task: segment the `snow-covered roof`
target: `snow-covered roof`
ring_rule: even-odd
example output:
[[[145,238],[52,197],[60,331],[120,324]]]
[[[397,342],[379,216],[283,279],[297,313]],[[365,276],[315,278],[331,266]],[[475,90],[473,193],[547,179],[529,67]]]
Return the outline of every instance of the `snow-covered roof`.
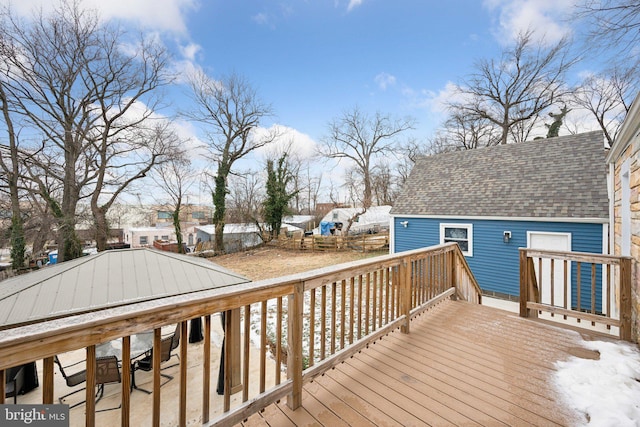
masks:
[[[283,223],[292,224],[299,224],[312,221],[315,217],[312,215],[291,215],[283,217],[282,221]]]
[[[390,222],[390,214],[391,206],[385,205],[370,207],[364,214],[359,217],[358,221],[353,223],[351,229],[367,228],[375,225],[388,226]],[[323,217],[322,222],[341,222],[345,223],[353,216],[362,210],[360,208],[335,208]]]
[[[148,227],[133,227],[128,229],[128,232],[136,233],[145,232],[154,232],[165,231],[169,230],[170,231],[174,231],[174,229],[173,224],[166,223],[168,224],[166,226]]]
[[[224,234],[236,234],[257,233],[261,232],[255,224],[246,224],[239,223],[235,224],[225,224],[224,229]],[[215,235],[215,225],[211,224],[195,227],[196,229],[201,231],[210,235]]]

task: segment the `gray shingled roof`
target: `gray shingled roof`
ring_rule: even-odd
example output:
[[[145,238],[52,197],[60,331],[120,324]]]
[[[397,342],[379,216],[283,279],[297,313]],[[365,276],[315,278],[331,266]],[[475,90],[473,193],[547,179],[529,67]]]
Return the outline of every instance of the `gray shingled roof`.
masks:
[[[108,251],[58,264],[0,282],[0,330],[5,329],[10,325],[24,324],[135,303],[249,282],[247,278],[203,259],[149,249],[128,249]]]
[[[485,148],[447,153],[426,157],[418,160],[392,210],[391,215],[406,215],[483,217],[600,219],[603,223],[608,217],[608,204],[604,140],[602,131],[595,131],[581,134]]]

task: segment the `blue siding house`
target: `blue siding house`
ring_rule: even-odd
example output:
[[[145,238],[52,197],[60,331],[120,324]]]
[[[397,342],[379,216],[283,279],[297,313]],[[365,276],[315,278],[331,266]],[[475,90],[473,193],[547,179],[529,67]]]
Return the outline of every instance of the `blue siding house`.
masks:
[[[598,253],[608,253],[608,196],[605,159],[607,152],[602,131],[471,150],[451,152],[422,158],[417,161],[391,212],[391,252],[398,252],[449,242],[458,242],[484,294],[515,300],[519,294],[519,247]],[[576,271],[572,271],[572,301],[576,304]],[[585,306],[590,305],[590,296],[587,290],[581,298]],[[597,294],[597,306],[601,304],[601,295]]]

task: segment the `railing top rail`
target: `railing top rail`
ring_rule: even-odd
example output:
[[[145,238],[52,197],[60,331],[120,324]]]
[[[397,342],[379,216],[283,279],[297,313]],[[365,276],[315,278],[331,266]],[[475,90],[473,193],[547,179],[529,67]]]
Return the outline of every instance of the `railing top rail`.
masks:
[[[621,259],[630,259],[630,257],[582,252],[575,252],[559,251],[525,248],[519,248],[520,251],[525,253],[529,257],[534,257],[549,258],[593,263],[608,264],[612,264],[616,265],[619,264]]]
[[[457,244],[454,244],[454,250],[457,256],[460,261],[460,265],[466,272],[470,282],[479,297],[482,295],[482,291],[465,258],[460,248]]]

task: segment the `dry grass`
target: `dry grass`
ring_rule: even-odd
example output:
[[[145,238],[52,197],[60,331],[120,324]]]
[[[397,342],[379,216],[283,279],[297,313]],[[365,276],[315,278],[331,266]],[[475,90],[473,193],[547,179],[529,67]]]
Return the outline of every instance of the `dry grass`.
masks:
[[[246,252],[218,256],[210,259],[210,261],[241,274],[254,281],[283,276],[329,266],[372,257],[386,254],[389,252],[370,252],[364,253],[352,251],[328,252],[295,251],[266,246]]]

